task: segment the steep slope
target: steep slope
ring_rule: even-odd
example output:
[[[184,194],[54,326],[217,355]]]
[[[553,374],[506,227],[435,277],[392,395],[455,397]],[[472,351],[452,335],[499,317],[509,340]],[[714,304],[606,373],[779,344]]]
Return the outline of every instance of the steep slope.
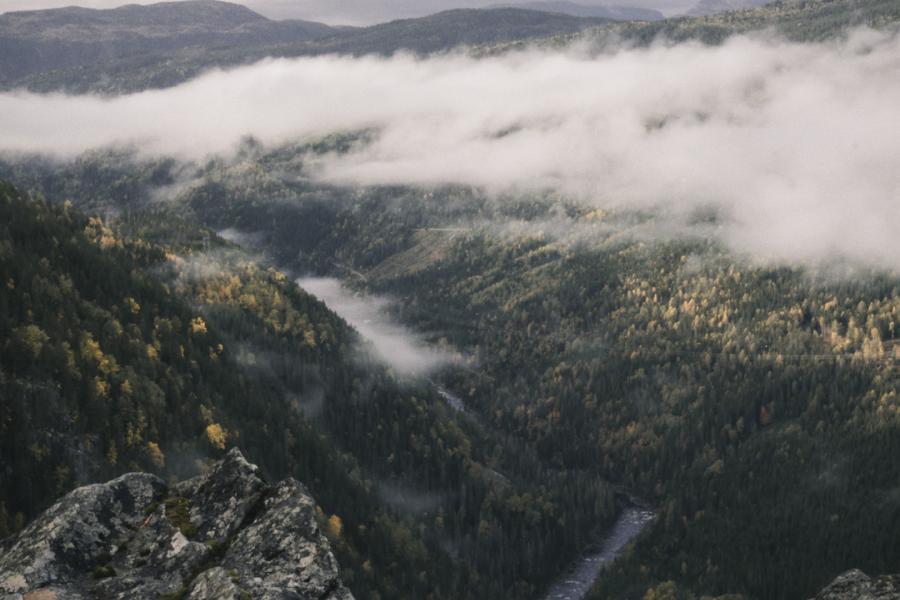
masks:
[[[148,473],[130,473],[104,484],[95,484],[71,491],[0,549],[0,592],[21,598],[69,598],[94,597],[156,600],[163,597],[211,600],[286,597],[314,600],[352,600],[352,596],[340,580],[338,564],[318,523],[316,502],[299,482],[290,478],[273,485],[266,482],[257,466],[248,463],[236,448],[196,478],[171,485]]]
[[[6,517],[20,513],[28,518],[69,487],[138,468],[180,476],[194,471],[194,460],[216,455],[228,436],[241,436],[245,447],[266,464],[285,463],[286,448],[271,444],[262,431],[268,419],[292,428],[298,440],[320,445],[306,424],[285,414],[294,411],[277,388],[239,368],[239,345],[230,343],[227,327],[220,328],[188,298],[175,296],[168,273],[180,266],[162,246],[122,239],[97,218],[89,218],[69,207],[51,207],[2,184],[0,188],[0,391],[0,456],[6,468],[0,471],[0,535],[9,523]],[[252,286],[260,303],[277,294],[281,299],[280,311],[294,320],[290,332],[307,340],[292,355],[308,387],[319,386],[340,367],[342,348],[353,343],[354,333],[319,301],[295,289],[279,288],[276,276],[259,269],[232,282],[232,290]],[[232,314],[231,327],[239,327],[243,320]],[[247,406],[246,398],[256,398],[260,406]]]
[[[127,471],[144,470],[166,477],[188,477],[235,442],[272,477],[292,476],[307,483],[331,518],[330,532],[348,586],[361,598],[519,598],[533,595],[587,544],[596,532],[614,519],[618,504],[614,490],[592,471],[567,471],[538,460],[533,451],[449,408],[428,381],[400,379],[370,355],[365,344],[349,326],[289,279],[163,206],[121,214],[115,229],[72,208],[31,200],[5,185],[0,190],[0,453],[0,538],[19,529],[42,508],[76,485],[103,480]],[[98,197],[114,201],[118,194],[100,169],[93,181]],[[78,185],[68,191],[79,202]],[[528,552],[505,552],[527,546]]]
[[[896,326],[898,278],[873,274],[854,280],[819,278],[805,270],[748,265],[707,241],[646,242],[641,232],[653,227],[652,215],[602,215],[541,195],[497,200],[463,188],[377,187],[347,190],[279,176],[290,165],[296,170],[301,150],[265,152],[204,173],[180,199],[195,217],[216,228],[235,226],[250,234],[282,264],[297,271],[349,276],[356,285],[403,300],[402,316],[419,330],[432,332],[478,357],[478,369],[448,373],[445,385],[491,427],[518,435],[546,461],[572,469],[593,468],[660,504],[660,519],[627,560],[609,570],[597,598],[640,598],[646,590],[676,580],[683,594],[743,593],[749,597],[790,599],[809,595],[849,564],[884,573],[900,558],[891,524],[896,518],[898,403]]]
[[[361,565],[368,560],[376,568],[397,560],[391,572],[380,571],[377,583],[360,576],[356,583],[361,590],[390,588],[399,597],[419,596],[408,570],[437,564],[436,579],[449,578],[439,550],[429,548],[377,497],[356,460],[335,442],[347,432],[330,426],[331,438],[303,417],[303,396],[316,397],[325,418],[354,429],[360,427],[335,398],[339,379],[368,381],[366,393],[385,394],[381,407],[404,395],[385,392],[375,370],[355,369],[341,358],[356,335],[318,301],[285,282],[283,276],[249,265],[236,275],[222,271],[221,278],[238,302],[251,302],[268,316],[257,320],[232,307],[220,291],[218,302],[206,299],[203,308],[189,306],[190,298],[173,294],[174,283],[164,283],[169,269],[178,268],[175,256],[155,245],[121,239],[97,219],[89,219],[70,207],[51,207],[2,184],[0,193],[0,439],[0,539],[16,531],[59,496],[77,485],[103,480],[127,471],[144,470],[168,477],[189,477],[235,439],[270,475],[297,477],[312,486],[329,514],[338,514],[347,528],[337,547],[346,569],[364,574]],[[290,379],[249,364],[255,347],[232,338],[245,327],[290,362]],[[204,236],[166,221],[167,239],[179,236],[184,247],[204,244]],[[359,393],[340,389],[340,400],[358,402]],[[198,277],[199,263],[190,281],[208,288],[211,279]],[[379,539],[380,554],[367,555],[372,539]],[[287,349],[288,339],[303,340]]]

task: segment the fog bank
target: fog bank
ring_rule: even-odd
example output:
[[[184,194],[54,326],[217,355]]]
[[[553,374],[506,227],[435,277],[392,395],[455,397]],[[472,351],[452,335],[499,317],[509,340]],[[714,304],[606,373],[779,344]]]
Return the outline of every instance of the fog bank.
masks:
[[[428,345],[416,334],[391,318],[387,313],[389,303],[387,299],[375,296],[358,296],[343,287],[339,280],[331,278],[302,278],[297,280],[298,285],[324,302],[327,306],[350,324],[367,340],[371,342],[379,358],[400,373],[408,375],[424,375],[448,363],[450,356]]]
[[[681,217],[699,210],[715,217],[715,231],[732,249],[770,260],[789,262],[842,261],[889,269],[900,269],[900,135],[900,43],[897,38],[861,29],[841,43],[805,45],[740,36],[715,49],[692,44],[617,51],[597,57],[582,53],[525,52],[478,60],[458,54],[419,61],[409,56],[358,59],[333,57],[266,61],[247,68],[212,73],[172,89],[108,99],[22,93],[0,94],[0,150],[72,156],[97,146],[136,145],[142,152],[192,158],[231,153],[242,136],[251,135],[268,145],[313,138],[337,131],[373,130],[371,141],[345,154],[310,157],[306,169],[321,181],[348,185],[461,183],[499,192],[553,189],[599,207],[655,209]]]

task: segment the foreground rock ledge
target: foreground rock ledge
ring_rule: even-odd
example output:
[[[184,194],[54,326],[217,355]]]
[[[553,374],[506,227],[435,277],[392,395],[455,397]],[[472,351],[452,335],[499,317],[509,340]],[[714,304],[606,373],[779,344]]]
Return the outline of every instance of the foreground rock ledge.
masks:
[[[142,473],[127,474],[107,483],[84,486],[66,495],[13,539],[0,546],[0,598],[20,600],[69,600],[95,598],[137,599],[184,598],[195,600],[297,599],[352,600],[352,596],[340,581],[338,564],[315,518],[315,502],[303,486],[291,478],[272,486],[263,480],[257,467],[247,462],[236,448],[203,475],[170,487],[153,475]]]
[[[840,575],[825,588],[817,594],[814,600],[900,600],[900,576],[894,575],[883,576],[872,578],[856,568]]]

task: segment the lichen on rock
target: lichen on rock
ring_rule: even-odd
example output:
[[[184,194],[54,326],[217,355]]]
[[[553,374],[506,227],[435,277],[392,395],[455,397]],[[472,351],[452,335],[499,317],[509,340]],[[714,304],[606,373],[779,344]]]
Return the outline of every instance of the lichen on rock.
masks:
[[[813,600],[900,600],[900,576],[894,575],[888,575],[872,578],[856,568],[843,573],[836,578],[826,587],[817,594]]]
[[[315,502],[303,486],[291,479],[270,486],[257,468],[234,449],[202,475],[170,487],[153,475],[134,472],[104,484],[89,485],[73,491],[47,510],[0,551],[0,598],[14,600],[103,598],[159,600],[169,598],[212,599],[289,598],[327,600],[352,600],[352,596],[340,580],[338,564],[315,519]]]

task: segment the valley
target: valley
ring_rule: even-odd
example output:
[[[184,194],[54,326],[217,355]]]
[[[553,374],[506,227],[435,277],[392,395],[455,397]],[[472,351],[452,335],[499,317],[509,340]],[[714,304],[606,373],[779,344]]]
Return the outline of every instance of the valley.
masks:
[[[430,346],[451,349],[458,357],[441,370],[428,404],[436,418],[457,421],[471,439],[492,439],[481,459],[482,482],[502,494],[512,480],[569,475],[574,485],[587,469],[660,505],[659,516],[627,560],[617,562],[591,593],[598,597],[618,597],[637,579],[639,561],[655,561],[662,583],[685,566],[705,564],[711,548],[725,561],[734,538],[749,544],[789,532],[810,540],[821,519],[841,513],[849,535],[868,540],[870,571],[887,570],[891,533],[879,527],[892,509],[868,494],[854,495],[847,486],[870,490],[890,480],[891,399],[895,381],[891,322],[897,296],[893,279],[876,276],[852,285],[845,280],[812,282],[799,271],[734,266],[723,250],[702,241],[646,246],[594,221],[596,241],[591,245],[538,233],[505,233],[484,222],[511,215],[540,224],[557,205],[537,197],[514,208],[459,188],[442,191],[453,202],[423,203],[418,190],[369,189],[364,200],[327,187],[303,192],[328,201],[248,204],[219,183],[214,197],[202,186],[193,186],[181,201],[188,215],[214,230],[239,222],[252,255],[289,273],[340,276],[349,289],[393,298],[390,304],[375,304]],[[747,565],[694,575],[708,589],[750,589],[750,597],[792,596],[795,567],[779,573],[765,559],[759,576]],[[134,236],[152,236],[169,217],[150,204],[122,221]],[[587,536],[573,540],[566,557],[546,572],[547,584],[595,538]],[[753,472],[752,488],[783,489],[768,500],[742,497]],[[597,532],[610,528],[618,510],[597,513]],[[822,481],[802,493],[781,487],[787,481]],[[781,560],[805,562],[810,549],[803,543]],[[585,215],[573,205],[565,218],[573,231]],[[357,404],[354,420],[380,422],[386,413],[361,413]],[[682,549],[678,559],[666,560],[658,554],[675,542]],[[462,413],[442,399],[441,386],[466,407]],[[56,186],[57,171],[47,171],[34,185]],[[705,304],[712,312],[703,320],[690,306]],[[82,197],[87,202],[106,196],[95,187]],[[736,534],[728,524],[754,527],[754,533]],[[809,590],[827,580],[810,572]],[[408,482],[429,480],[430,465]],[[370,441],[354,450],[374,458]],[[499,441],[514,454],[488,450]],[[839,570],[847,559],[838,553],[831,559]],[[845,547],[859,559],[864,546]],[[530,465],[519,452],[533,447]],[[768,380],[764,393],[750,381]],[[865,332],[856,323],[878,330]]]
[[[247,551],[254,568],[238,568],[232,538],[283,514],[271,504],[281,488],[304,507],[304,533],[324,559],[330,588],[339,598],[431,600],[793,600],[845,587],[887,585],[900,564],[900,386],[897,137],[900,120],[900,8],[889,0],[785,0],[747,9],[665,19],[640,10],[624,19],[520,8],[458,9],[361,28],[269,19],[235,3],[188,1],[104,10],[73,8],[0,14],[0,473],[0,593],[42,592],[22,567],[59,511],[130,481],[140,482],[142,509],[96,535],[141,541],[141,521],[153,524],[147,555],[131,545],[89,552],[91,572],[78,573],[66,554],[53,564],[77,590],[126,589],[124,572],[142,578],[150,600],[195,598],[211,580],[257,597],[295,585],[295,555],[263,586],[258,544]],[[205,501],[220,496],[249,507],[227,535],[204,537],[212,522]],[[226,464],[241,467],[243,485],[206,496],[201,485]],[[173,543],[197,554],[192,568],[146,564]]]
[[[543,597],[547,600],[579,600],[587,595],[597,578],[603,566],[616,560],[621,554],[625,546],[640,534],[643,529],[652,521],[655,515],[650,509],[629,506],[624,509],[611,529],[601,542],[593,544],[570,570],[557,579]]]
[[[397,324],[391,324],[384,315],[388,306],[383,299],[371,298],[364,295],[355,296],[339,289],[339,280],[302,278],[297,281],[298,285],[320,298],[335,312],[359,330],[366,339],[374,342],[376,352],[382,361],[401,372],[425,373],[443,370],[447,363],[436,362],[433,357],[435,351],[426,347],[409,331]],[[581,600],[586,597],[604,565],[612,562],[620,556],[627,545],[635,539],[655,518],[655,512],[649,508],[626,503],[621,509],[615,521],[597,541],[591,542],[577,562],[556,578],[542,597],[548,600]],[[436,392],[454,410],[464,414],[468,411],[462,399],[451,391],[437,383],[431,382]],[[509,478],[494,470],[488,469],[501,484],[509,484]],[[414,365],[411,361],[411,354],[417,354],[420,358]],[[418,503],[407,495],[403,504]],[[422,500],[433,503],[436,499]]]

